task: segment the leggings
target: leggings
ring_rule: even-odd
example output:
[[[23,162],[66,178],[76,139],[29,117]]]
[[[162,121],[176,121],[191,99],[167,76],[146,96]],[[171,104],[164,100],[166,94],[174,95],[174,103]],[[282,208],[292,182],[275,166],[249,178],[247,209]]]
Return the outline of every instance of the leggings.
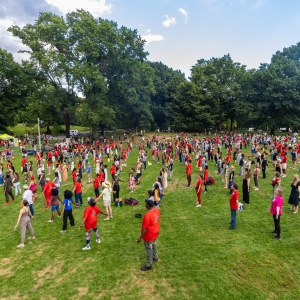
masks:
[[[87,230],[86,233],[86,245],[90,245],[90,236],[91,230]],[[92,230],[95,232],[96,236],[97,239],[101,239],[100,238],[99,232],[97,227]]]
[[[199,194],[197,191],[198,204],[200,204],[201,206],[202,202],[201,196],[202,190],[200,190]]]
[[[6,191],[5,194],[6,201],[8,204],[9,200],[9,195],[13,201],[14,200],[14,196],[13,195],[12,190],[8,191]]]

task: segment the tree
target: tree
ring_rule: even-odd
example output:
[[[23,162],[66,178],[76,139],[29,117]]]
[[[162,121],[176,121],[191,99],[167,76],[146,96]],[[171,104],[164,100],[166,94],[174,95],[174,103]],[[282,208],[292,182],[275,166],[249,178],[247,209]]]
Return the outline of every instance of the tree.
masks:
[[[148,62],[154,71],[153,83],[155,88],[155,94],[152,94],[151,99],[151,110],[153,117],[153,122],[151,122],[151,130],[153,130],[157,127],[161,128],[166,127],[171,125],[171,111],[169,107],[171,107],[173,102],[174,102],[179,90],[180,84],[186,82],[184,75],[181,71],[175,71],[162,63],[163,62]]]

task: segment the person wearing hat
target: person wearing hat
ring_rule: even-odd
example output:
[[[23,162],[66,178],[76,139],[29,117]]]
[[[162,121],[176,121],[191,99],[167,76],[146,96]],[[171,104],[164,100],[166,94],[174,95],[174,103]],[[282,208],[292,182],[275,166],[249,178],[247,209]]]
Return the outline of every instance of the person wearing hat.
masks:
[[[106,181],[102,183],[102,188],[103,188],[102,192],[99,197],[95,198],[95,202],[103,196],[103,203],[106,209],[106,213],[107,217],[103,220],[109,220],[114,217],[112,216],[111,199],[111,191],[112,193],[111,185],[109,181]]]
[[[90,244],[90,235],[92,229],[95,232],[96,236],[96,241],[97,243],[101,243],[100,236],[97,226],[98,219],[97,215],[100,213],[106,215],[106,214],[102,212],[100,208],[96,205],[96,201],[92,198],[88,197],[88,202],[89,206],[85,209],[83,216],[83,221],[81,225],[79,226],[79,230],[84,225],[85,225],[86,235],[86,246],[81,250],[89,250],[91,249]]]
[[[28,206],[32,216],[34,216],[33,199],[33,194],[31,190],[30,190],[28,185],[24,184],[26,185],[23,186],[24,192],[22,196],[22,197],[23,202],[25,199],[28,203]]]
[[[11,197],[12,201],[16,201],[14,200],[14,196],[12,192],[13,184],[11,178],[11,177],[8,173],[5,178],[4,187],[4,192],[6,200],[5,204],[9,204],[9,196]]]
[[[150,198],[146,200],[145,199],[147,211],[143,218],[142,224],[141,233],[138,239],[137,238],[137,243],[140,243],[143,238],[146,252],[147,262],[146,260],[146,265],[139,270],[143,271],[152,270],[152,262],[158,260],[158,256],[156,252],[156,239],[158,238],[160,230],[160,213],[158,209],[154,205],[154,201]]]

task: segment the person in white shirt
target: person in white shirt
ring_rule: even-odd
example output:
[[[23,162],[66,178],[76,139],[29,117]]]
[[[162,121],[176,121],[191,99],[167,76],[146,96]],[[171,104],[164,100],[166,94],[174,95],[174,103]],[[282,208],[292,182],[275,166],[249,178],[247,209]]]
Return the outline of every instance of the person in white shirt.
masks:
[[[29,189],[28,185],[25,185],[23,186],[24,192],[22,196],[22,201],[25,200],[29,201],[28,202],[28,204],[30,211],[32,215],[33,216],[34,216],[33,199],[33,194],[31,190]]]

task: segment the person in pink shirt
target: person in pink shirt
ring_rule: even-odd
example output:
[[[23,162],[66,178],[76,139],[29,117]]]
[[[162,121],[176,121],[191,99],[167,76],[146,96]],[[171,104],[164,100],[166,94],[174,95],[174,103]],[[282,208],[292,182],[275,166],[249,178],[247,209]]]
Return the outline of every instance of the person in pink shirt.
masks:
[[[278,187],[275,191],[275,197],[272,202],[270,210],[270,213],[271,215],[272,213],[274,222],[275,230],[270,233],[276,234],[274,237],[274,239],[281,239],[280,233],[281,231],[280,222],[280,218],[282,214],[282,209],[284,201],[283,198],[283,191],[281,187]]]

